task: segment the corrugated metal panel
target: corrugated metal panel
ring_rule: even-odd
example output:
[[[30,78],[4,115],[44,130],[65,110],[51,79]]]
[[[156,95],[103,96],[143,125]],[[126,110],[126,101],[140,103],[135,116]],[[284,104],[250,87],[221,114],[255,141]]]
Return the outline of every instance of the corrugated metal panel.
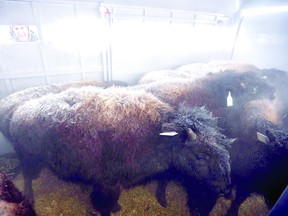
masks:
[[[43,85],[47,84],[45,77],[41,76],[36,76],[38,77],[30,77],[16,78],[11,79],[11,83],[14,91],[16,91],[27,88],[32,86]]]
[[[244,17],[241,28],[238,39],[236,43],[233,59],[245,62],[249,62],[258,66],[262,68],[275,68],[284,70],[288,71],[288,61],[287,63],[288,53],[287,51],[288,47],[288,30],[286,27],[288,20],[288,12],[282,13],[275,13]]]
[[[6,13],[5,11],[6,17],[5,16],[4,19],[8,24],[34,24],[35,21],[32,6],[32,2],[13,1],[10,1],[8,5],[7,3],[7,8],[5,8]],[[6,18],[7,18],[7,14],[9,16],[9,20],[5,19]]]
[[[13,152],[14,150],[11,144],[7,141],[2,134],[1,132],[0,134],[0,154],[8,153],[9,152]]]
[[[10,94],[10,93],[6,84],[6,81],[2,79],[2,81],[0,78],[0,99],[4,98],[5,97]]]
[[[6,72],[10,74],[16,74],[30,72],[34,73],[32,72],[38,73],[44,69],[43,66],[41,55],[40,51],[39,44],[31,43],[13,43],[9,44],[6,44],[2,45],[2,48],[3,56],[6,66],[7,71]]]
[[[111,29],[111,65],[108,65],[113,73],[111,74],[112,79],[123,79],[133,84],[139,75],[146,71],[175,67],[181,64],[206,61],[218,59],[225,60],[229,59],[232,45],[235,34],[235,30],[233,26],[234,21],[234,17],[224,14],[190,11],[153,8],[130,6],[102,4],[103,16],[107,19]],[[225,27],[232,27],[227,34]],[[230,40],[225,39],[229,36]]]

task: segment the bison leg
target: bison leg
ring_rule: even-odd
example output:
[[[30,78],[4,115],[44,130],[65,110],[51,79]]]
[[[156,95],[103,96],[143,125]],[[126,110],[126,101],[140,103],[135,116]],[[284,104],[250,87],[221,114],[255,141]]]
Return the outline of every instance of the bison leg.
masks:
[[[212,191],[207,186],[201,185],[192,184],[188,182],[185,182],[183,186],[186,191],[187,195],[187,207],[189,208],[190,214],[191,215],[209,215],[216,203],[219,196],[219,194]]]
[[[32,180],[33,180],[29,175],[25,175],[23,172],[24,180],[24,194],[27,199],[33,204],[34,204],[34,195],[32,185]]]
[[[23,172],[24,182],[24,194],[27,199],[34,205],[34,197],[32,185],[32,181],[35,179],[37,179],[43,167],[43,162],[38,158],[31,156],[29,157],[27,157],[23,160],[21,160],[21,164]]]
[[[211,212],[217,201],[217,197],[207,194],[206,198],[200,196],[195,194],[191,195],[189,192],[188,195],[187,205],[189,208],[190,214],[193,215],[209,215],[210,211]]]
[[[162,180],[158,181],[155,195],[159,204],[163,207],[167,207],[166,193],[166,189],[168,184],[168,180]]]
[[[236,196],[234,200],[232,200],[231,205],[227,212],[227,216],[235,216],[235,215],[237,216],[238,214],[239,209],[241,205],[246,199],[247,198],[249,197],[250,193],[243,191],[238,189],[237,191],[236,189]]]
[[[120,195],[120,191],[119,187],[113,188],[105,188],[98,186],[94,185],[92,194],[90,195],[91,201],[93,205],[96,210],[100,211],[101,215],[102,216],[110,216],[112,211],[114,214],[115,212],[120,211],[121,207],[118,202],[119,197]]]

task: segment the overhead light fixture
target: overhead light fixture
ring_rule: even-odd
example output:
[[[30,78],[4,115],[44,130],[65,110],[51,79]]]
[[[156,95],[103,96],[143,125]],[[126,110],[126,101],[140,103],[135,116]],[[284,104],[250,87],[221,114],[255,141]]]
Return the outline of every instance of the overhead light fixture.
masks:
[[[244,9],[241,13],[242,16],[253,16],[269,14],[278,13],[288,12],[288,5],[283,5],[279,6],[272,6],[260,7],[250,8]]]

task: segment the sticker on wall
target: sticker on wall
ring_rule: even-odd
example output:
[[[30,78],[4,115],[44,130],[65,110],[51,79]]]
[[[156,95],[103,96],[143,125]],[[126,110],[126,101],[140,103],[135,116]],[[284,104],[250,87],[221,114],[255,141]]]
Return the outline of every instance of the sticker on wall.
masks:
[[[4,44],[5,43],[9,43],[28,42],[39,42],[39,40],[37,28],[35,25],[22,25],[17,24],[13,25],[0,25],[0,43]]]
[[[14,24],[16,25],[11,25],[9,26],[10,30],[10,36],[13,41],[20,42],[37,42],[38,40],[38,34],[36,26],[30,25],[18,25]]]

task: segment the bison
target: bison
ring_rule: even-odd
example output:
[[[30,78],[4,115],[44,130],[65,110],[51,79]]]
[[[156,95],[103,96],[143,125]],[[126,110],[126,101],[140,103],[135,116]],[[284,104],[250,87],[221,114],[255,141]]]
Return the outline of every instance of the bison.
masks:
[[[257,68],[257,67],[251,64],[242,62],[232,61],[211,61],[206,64],[204,63],[195,63],[191,64],[183,65],[175,69],[177,71],[184,71],[192,75],[196,73],[200,74],[203,73],[205,74],[210,73],[217,73],[222,72],[228,70],[232,70],[236,72],[241,72],[254,71],[256,72],[261,70]]]
[[[277,102],[273,103],[269,100],[256,100],[247,103],[244,107],[241,120],[237,124],[237,130],[232,131],[237,135],[237,139],[229,149],[231,160],[231,186],[236,188],[236,195],[232,202],[227,214],[233,216],[238,215],[240,205],[253,193],[257,193],[263,195],[269,208],[273,206],[287,185],[288,181],[287,168],[288,160],[288,132],[286,128],[283,128],[283,124],[279,115],[277,107]],[[159,203],[164,207],[166,203],[165,192],[168,181],[162,181],[156,192]],[[208,216],[209,210],[206,215]]]
[[[275,69],[271,68],[273,69],[265,69],[261,71],[263,77],[264,77],[275,86],[276,90],[277,100],[277,108],[279,111],[279,115],[281,115],[283,119],[283,123],[287,128],[288,124],[288,114],[287,116],[288,110],[288,103],[287,94],[288,88],[287,84],[288,80],[288,72],[286,71]]]
[[[231,171],[232,183],[236,188],[236,196],[232,203],[227,215],[237,215],[240,206],[251,193],[258,193],[264,196],[269,208],[273,206],[285,188],[288,182],[287,168],[288,160],[288,130],[282,127],[281,117],[278,115],[278,111],[274,104],[266,100],[258,100],[247,103],[243,110],[242,118],[239,124],[239,136],[238,141],[233,144],[230,150],[231,162]]]
[[[133,86],[132,89],[142,89],[153,94],[162,100],[170,104],[175,107],[184,102],[187,106],[205,106],[212,112],[214,116],[220,117],[219,125],[225,130],[224,132],[226,136],[234,137],[230,129],[232,128],[231,123],[238,122],[240,118],[243,107],[247,102],[258,99],[275,99],[275,87],[266,79],[264,79],[260,73],[253,71],[244,72],[240,73],[236,71],[227,71],[229,70],[219,73],[211,74],[195,80],[183,79],[166,80]],[[227,107],[227,97],[229,92],[231,92],[233,100],[233,107]]]
[[[10,123],[11,140],[16,152],[23,164],[23,171],[25,182],[25,194],[33,198],[32,187],[32,179],[36,177],[43,166],[47,166],[61,179],[93,185],[91,200],[96,210],[100,211],[102,215],[108,215],[112,212],[119,210],[118,198],[122,189],[129,188],[148,179],[161,177],[167,173],[178,173],[188,192],[200,192],[214,199],[218,196],[227,192],[230,182],[230,168],[228,147],[233,140],[226,138],[219,130],[216,119],[204,107],[181,107],[176,110],[153,95],[142,90],[132,90],[125,88],[112,88],[104,89],[92,87],[72,88],[57,94],[49,94],[40,98],[31,100],[20,106],[15,110]],[[188,194],[188,204],[190,208],[204,204],[203,199],[197,200]],[[212,206],[199,208],[200,213],[204,212]],[[169,133],[161,133],[167,129]],[[172,131],[175,136],[170,137]]]
[[[210,74],[223,72],[227,70],[237,72],[239,73],[251,71],[258,72],[261,70],[253,65],[245,63],[229,61],[213,61],[208,63],[194,63],[181,66],[175,69],[166,70],[152,71],[146,73],[139,79],[138,84],[145,84],[157,81],[161,81],[165,80],[166,81],[180,78],[193,80],[197,79],[202,78]]]

